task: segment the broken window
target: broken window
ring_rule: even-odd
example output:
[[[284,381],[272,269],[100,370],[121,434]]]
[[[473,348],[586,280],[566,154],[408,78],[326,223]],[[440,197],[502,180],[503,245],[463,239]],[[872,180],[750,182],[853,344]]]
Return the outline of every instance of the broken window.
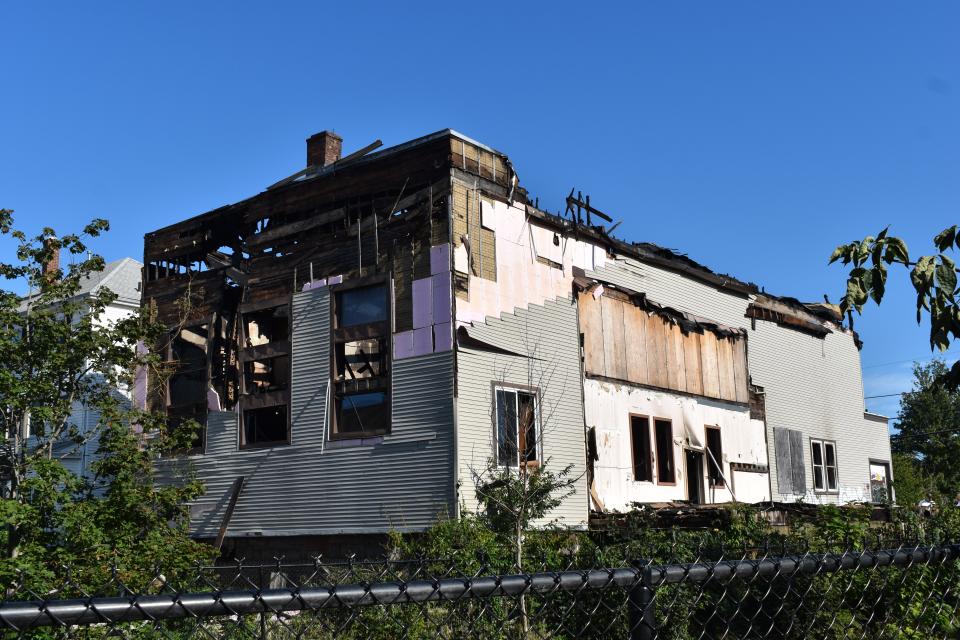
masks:
[[[811,440],[814,487],[815,491],[830,492],[836,492],[838,488],[838,473],[836,456],[835,443],[830,441]]]
[[[652,457],[649,420],[646,416],[630,416],[630,422],[634,477],[634,481],[653,481]]]
[[[662,419],[655,419],[656,460],[658,484],[672,484],[676,482],[675,475],[674,448],[673,444],[672,425],[670,420]]]
[[[242,367],[241,392],[239,403],[242,418],[241,447],[271,446],[290,443],[289,419],[290,378],[291,374],[289,304],[279,304],[275,300],[245,306],[242,312],[243,348],[238,352]]]
[[[388,433],[390,428],[390,404],[389,400],[390,378],[389,364],[390,334],[388,287],[385,282],[348,288],[342,285],[335,290],[334,304],[333,361],[334,397],[335,416],[332,437],[366,437]]]
[[[264,445],[287,442],[289,438],[288,432],[287,405],[274,405],[247,410],[243,412],[243,443],[249,446]]]
[[[503,388],[496,388],[497,455],[497,465],[516,467],[522,462],[526,467],[537,467],[541,456],[536,394],[531,391]]]
[[[208,363],[209,324],[205,323],[184,328],[174,335],[169,344],[168,358],[173,367],[173,372],[167,382],[166,410],[168,418],[168,427],[174,432],[189,420],[196,420],[202,427],[191,437],[190,449],[203,449],[203,434],[207,411]]]
[[[725,484],[722,472],[722,445],[720,429],[717,427],[705,426],[706,437],[708,476],[710,486],[717,487],[723,487]]]

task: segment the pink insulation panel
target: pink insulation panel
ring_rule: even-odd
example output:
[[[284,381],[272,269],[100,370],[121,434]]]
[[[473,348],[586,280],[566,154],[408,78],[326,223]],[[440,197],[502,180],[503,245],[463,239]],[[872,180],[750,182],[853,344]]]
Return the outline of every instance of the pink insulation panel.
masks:
[[[401,359],[411,357],[413,354],[413,331],[406,331],[394,334],[393,338],[394,352],[394,359]]]
[[[431,274],[435,275],[440,274],[445,272],[449,273],[450,267],[450,245],[448,243],[435,246],[431,248],[430,252]]]
[[[413,330],[413,356],[418,356],[433,353],[433,330],[431,326]]]
[[[452,351],[452,323],[443,323],[434,325],[434,332],[435,352]]]
[[[452,292],[451,275],[448,271],[443,273],[432,276],[432,321],[436,324],[450,322],[452,313],[451,298]]]
[[[432,278],[426,278],[413,281],[413,329],[428,328],[434,323],[433,314],[432,283]]]

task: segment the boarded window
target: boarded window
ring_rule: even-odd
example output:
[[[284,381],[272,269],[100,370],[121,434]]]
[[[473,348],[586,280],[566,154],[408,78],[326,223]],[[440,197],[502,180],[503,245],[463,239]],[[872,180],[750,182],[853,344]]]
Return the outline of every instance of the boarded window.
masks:
[[[811,440],[811,451],[814,489],[823,492],[836,492],[838,488],[838,474],[835,443],[830,441]]]
[[[675,470],[673,438],[671,421],[663,419],[655,419],[655,426],[656,454],[656,462],[658,483],[663,484],[671,484],[676,482]]]
[[[649,419],[645,416],[631,416],[630,418],[634,481],[653,481],[652,456]]]
[[[335,412],[332,437],[366,437],[388,433],[390,428],[390,375],[389,366],[390,340],[390,310],[387,284],[381,282],[376,284],[350,287],[343,284],[335,290],[334,305],[333,361],[334,401]]]
[[[291,367],[290,344],[291,333],[289,304],[277,304],[273,301],[260,303],[242,308],[243,347],[238,354],[242,369],[239,405],[242,422],[240,434],[240,447],[259,447],[290,443],[289,422],[289,406]]]
[[[540,458],[540,438],[537,415],[537,401],[535,393],[516,389],[498,388],[495,395],[496,411],[497,465],[516,467],[522,462],[528,467],[536,466]]]
[[[722,471],[723,458],[722,457],[722,442],[720,429],[715,427],[705,427],[706,436],[708,475],[710,485],[714,487],[722,487],[725,485]]]
[[[791,493],[801,495],[806,492],[803,438],[802,431],[779,428],[774,428],[774,451],[777,468],[778,489],[782,493]]]

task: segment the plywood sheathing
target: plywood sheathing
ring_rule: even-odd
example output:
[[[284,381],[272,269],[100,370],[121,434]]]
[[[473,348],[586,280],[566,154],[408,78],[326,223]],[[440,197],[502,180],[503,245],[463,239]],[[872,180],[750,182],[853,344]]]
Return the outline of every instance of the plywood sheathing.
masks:
[[[749,400],[748,381],[746,375],[746,336],[739,330],[722,331],[711,325],[702,325],[686,320],[683,324],[659,307],[647,308],[611,289],[606,289],[602,295],[594,296],[596,289],[580,290],[577,297],[584,348],[584,371],[590,376],[746,404]]]

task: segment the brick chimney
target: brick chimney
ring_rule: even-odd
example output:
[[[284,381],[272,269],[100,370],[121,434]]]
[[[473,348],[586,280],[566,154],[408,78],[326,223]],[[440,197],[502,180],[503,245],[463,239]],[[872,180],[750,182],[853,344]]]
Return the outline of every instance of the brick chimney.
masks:
[[[50,259],[43,264],[43,274],[48,277],[52,278],[55,273],[60,269],[60,250],[59,243],[55,243],[56,238],[45,238],[44,241],[45,249],[50,250],[52,254]]]
[[[331,131],[325,130],[312,136],[307,139],[307,165],[312,166],[321,167],[329,165],[341,158],[342,146],[342,138]]]

